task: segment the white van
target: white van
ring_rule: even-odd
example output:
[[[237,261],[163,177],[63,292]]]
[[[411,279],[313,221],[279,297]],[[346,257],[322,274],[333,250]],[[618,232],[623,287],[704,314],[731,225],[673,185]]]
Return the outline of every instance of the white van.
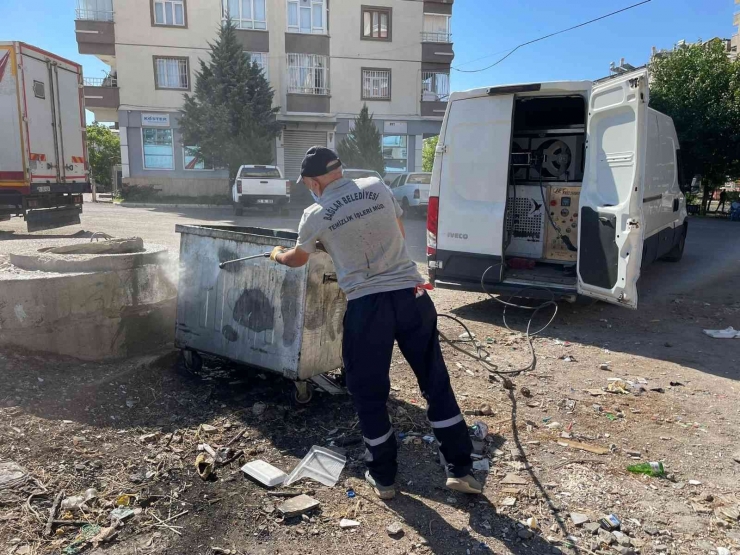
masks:
[[[648,71],[643,69],[594,82],[559,82],[493,87],[451,94],[435,156],[428,213],[428,261],[430,278],[437,287],[513,294],[528,297],[556,297],[571,300],[582,295],[633,308],[637,308],[637,284],[641,268],[656,259],[680,260],[688,228],[679,146],[672,119],[649,108]]]

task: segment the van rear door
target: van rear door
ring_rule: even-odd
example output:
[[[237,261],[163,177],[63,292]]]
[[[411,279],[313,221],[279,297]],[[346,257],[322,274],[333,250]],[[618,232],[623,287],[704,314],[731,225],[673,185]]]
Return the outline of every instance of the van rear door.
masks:
[[[451,99],[437,150],[434,174],[432,178],[431,195],[439,197],[436,261],[440,263],[436,272],[436,279],[474,287],[479,291],[482,274],[485,270],[501,261],[504,227],[514,94],[493,95]],[[486,274],[486,281],[500,281],[500,267]]]
[[[637,307],[637,282],[639,277],[643,247],[644,225],[642,206],[644,169],[647,139],[648,73],[645,68],[595,83],[590,97],[585,170],[580,200],[580,212],[578,262],[578,294],[633,308]]]

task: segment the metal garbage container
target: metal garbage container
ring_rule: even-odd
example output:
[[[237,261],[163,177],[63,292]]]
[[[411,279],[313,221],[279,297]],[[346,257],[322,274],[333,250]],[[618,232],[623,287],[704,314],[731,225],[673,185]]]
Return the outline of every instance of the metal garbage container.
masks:
[[[198,367],[201,360],[198,353],[209,354],[277,373],[297,383],[296,399],[306,403],[312,394],[306,380],[326,385],[326,378],[320,375],[342,367],[341,348],[346,298],[338,286],[334,266],[328,254],[320,251],[310,256],[308,264],[301,268],[289,268],[275,263],[264,257],[219,267],[220,263],[271,251],[276,246],[294,247],[297,241],[297,233],[262,228],[200,225],[176,225],[176,232],[180,234],[180,261],[175,338],[176,347],[182,349],[185,361]]]

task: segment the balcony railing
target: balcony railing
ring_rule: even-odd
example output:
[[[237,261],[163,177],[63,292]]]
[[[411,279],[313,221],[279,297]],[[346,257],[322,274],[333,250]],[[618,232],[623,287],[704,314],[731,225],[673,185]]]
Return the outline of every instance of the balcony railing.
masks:
[[[424,102],[433,102],[448,101],[450,92],[450,74],[434,72],[422,72],[422,96],[421,100]]]
[[[451,33],[427,32],[422,32],[421,34],[422,42],[441,43],[451,43]]]
[[[84,86],[98,87],[102,87],[117,88],[117,77],[94,78],[84,77],[83,82]]]
[[[76,11],[76,19],[79,20],[101,21],[110,22],[114,21],[114,11],[106,11],[85,9],[77,8]]]

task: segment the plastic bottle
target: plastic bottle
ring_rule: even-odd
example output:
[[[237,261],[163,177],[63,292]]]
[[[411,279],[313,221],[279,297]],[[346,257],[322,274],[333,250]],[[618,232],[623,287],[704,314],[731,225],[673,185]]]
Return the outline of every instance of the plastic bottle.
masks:
[[[666,473],[665,472],[662,462],[650,462],[648,463],[643,463],[635,465],[631,465],[627,467],[627,470],[632,473],[639,474],[643,474],[655,477],[664,477]]]

